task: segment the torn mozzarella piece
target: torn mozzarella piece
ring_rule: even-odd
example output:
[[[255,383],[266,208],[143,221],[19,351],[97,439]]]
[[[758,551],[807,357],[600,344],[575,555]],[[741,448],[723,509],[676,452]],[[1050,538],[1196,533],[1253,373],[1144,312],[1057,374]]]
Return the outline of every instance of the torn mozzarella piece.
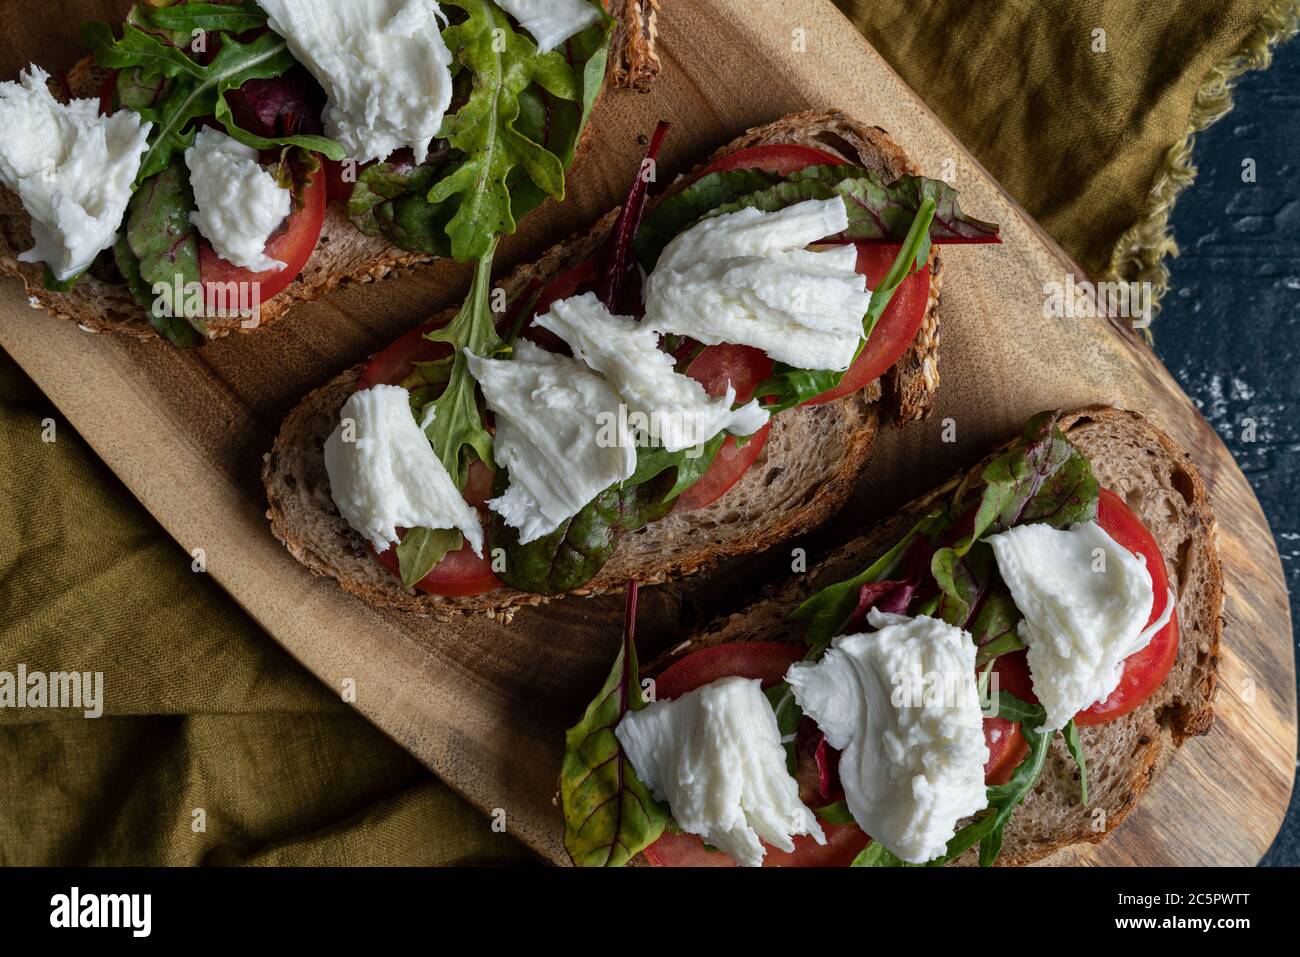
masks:
[[[942,856],[960,820],[988,806],[983,770],[989,756],[976,684],[975,647],[969,633],[935,618],[888,615],[873,609],[868,620],[878,631],[837,637],[818,663],[794,663],[785,677],[803,711],[826,735],[828,743],[842,752],[838,769],[848,808],[861,829],[902,859],[920,864]]]
[[[334,501],[348,524],[382,553],[398,540],[398,528],[458,529],[480,557],[483,553],[483,527],[477,512],[466,502],[413,415],[407,390],[398,386],[380,385],[352,394],[342,408],[339,423],[324,445],[324,461]]]
[[[734,410],[735,390],[729,386],[723,396],[711,397],[700,383],[675,371],[673,357],[659,348],[659,334],[634,319],[612,315],[593,293],[555,302],[548,313],[535,319],[536,324],[560,337],[570,346],[575,356],[604,377],[618,393],[626,407],[632,429],[648,436],[650,440],[671,452],[703,445],[724,430],[740,435],[750,435],[767,424],[769,416],[756,400]]]
[[[856,271],[857,252],[852,243],[815,252],[804,247],[844,231],[848,226],[847,211],[841,196],[830,200],[808,200],[771,213],[752,208],[704,219],[669,242],[647,281],[646,324],[658,332],[685,335],[707,344],[732,343],[752,346],[795,368],[841,371],[850,367],[863,335],[863,322],[871,300],[864,277]]]
[[[272,174],[260,164],[258,151],[217,130],[204,127],[184,154],[198,210],[191,213],[192,222],[221,258],[239,267],[258,273],[286,269],[286,263],[272,259],[264,253],[269,239],[291,214],[292,190],[280,185]]]
[[[608,488],[631,477],[636,468],[637,446],[619,414],[620,398],[610,385],[576,359],[549,353],[525,340],[518,342],[510,360],[485,359],[467,353],[470,371],[481,386],[487,406],[496,415],[494,458],[509,471],[510,485],[504,494],[488,503],[509,525],[519,530],[520,544],[526,544],[553,532]]]
[[[1108,697],[1120,683],[1125,659],[1144,648],[1169,619],[1174,605],[1172,591],[1163,615],[1148,628],[1154,598],[1150,575],[1143,559],[1124,548],[1095,522],[1084,522],[1063,530],[1039,523],[1018,526],[986,538],[994,551],[1000,573],[1023,617],[1017,632],[1025,644],[1034,691],[1047,712],[1045,732],[1063,728],[1078,712]]]
[[[589,0],[495,0],[498,6],[515,18],[523,29],[533,36],[540,52],[550,51],[584,30],[600,22],[602,12]]]
[[[727,676],[670,701],[658,701],[622,717],[615,734],[640,779],[658,799],[667,801],[679,826],[730,855],[741,866],[760,866],[766,853],[760,841],[787,852],[794,851],[794,835],[811,835],[820,845],[825,843],[824,833],[811,810],[799,798],[797,783],[789,773],[776,718],[758,680]]]

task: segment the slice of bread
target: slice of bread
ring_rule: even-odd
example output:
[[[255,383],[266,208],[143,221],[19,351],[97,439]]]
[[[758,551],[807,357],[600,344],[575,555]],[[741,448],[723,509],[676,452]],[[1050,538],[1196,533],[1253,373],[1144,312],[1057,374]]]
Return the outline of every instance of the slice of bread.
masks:
[[[1079,774],[1060,737],[1056,735],[1041,779],[1011,819],[998,864],[1027,865],[1071,844],[1099,842],[1118,825],[1186,738],[1208,732],[1213,721],[1212,701],[1216,686],[1222,626],[1223,585],[1213,517],[1203,481],[1185,452],[1139,415],[1109,407],[1096,407],[1058,415],[1058,426],[1090,461],[1100,483],[1120,495],[1154,535],[1165,559],[1176,602],[1180,639],[1177,661],[1161,688],[1134,712],[1102,725],[1080,729],[1088,770],[1089,804],[1079,804]],[[960,480],[982,468],[983,463],[902,508],[894,517],[840,549],[800,579],[786,582],[746,609],[710,625],[642,670],[651,677],[686,655],[717,644],[741,641],[779,641],[803,644],[804,626],[787,618],[802,601],[820,588],[858,573],[902,538],[931,506],[951,494]],[[973,851],[960,862],[974,863]]]
[[[732,556],[759,551],[818,525],[844,504],[869,456],[882,407],[898,424],[925,415],[938,382],[938,303],[942,275],[937,247],[931,253],[932,277],[927,315],[914,343],[893,370],[858,394],[825,404],[792,409],[777,417],[764,452],[738,483],[713,505],[687,513],[673,514],[625,537],[605,568],[576,594],[596,594],[618,589],[631,577],[648,584],[698,572]],[[287,417],[264,468],[272,530],[297,558],[316,573],[336,578],[344,589],[380,606],[439,616],[463,613],[509,614],[517,606],[542,604],[546,597],[504,588],[474,598],[455,599],[410,592],[369,554],[363,542],[338,513],[331,498],[321,450],[362,368],[346,371],[308,397]],[[838,112],[798,113],[749,131],[719,151],[714,157],[759,144],[817,145],[892,178],[916,171],[902,151],[883,131],[865,126]],[[537,263],[521,267],[500,284],[511,301],[534,280],[545,282],[597,252],[619,216],[616,208],[587,232],[553,247]]]
[[[391,246],[383,237],[368,236],[353,225],[342,202],[330,201],[317,248],[301,273],[285,291],[262,305],[256,325],[233,316],[209,320],[209,333],[216,339],[237,332],[252,332],[279,319],[297,305],[319,299],[337,286],[380,280],[436,258]],[[145,340],[158,337],[144,312],[123,283],[108,282],[87,273],[69,293],[56,293],[44,288],[42,265],[18,262],[18,256],[32,246],[30,219],[15,194],[0,186],[0,275],[14,275],[23,281],[32,307],[47,311],[51,316],[76,322],[86,331],[124,334]],[[617,18],[606,74],[606,86],[648,90],[661,67],[655,46],[658,0],[610,0],[605,4]],[[97,99],[107,75],[89,56],[76,64],[66,77],[73,97]],[[591,146],[589,125],[579,145],[574,168]]]

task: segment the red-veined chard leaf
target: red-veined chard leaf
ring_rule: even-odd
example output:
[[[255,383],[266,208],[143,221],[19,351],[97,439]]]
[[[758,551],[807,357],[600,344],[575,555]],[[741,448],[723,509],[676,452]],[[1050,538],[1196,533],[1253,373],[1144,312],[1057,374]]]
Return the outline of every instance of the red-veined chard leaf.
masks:
[[[661,836],[669,819],[668,809],[653,799],[648,789],[637,777],[616,736],[615,729],[626,713],[645,707],[635,647],[636,582],[629,583],[622,645],[607,681],[578,724],[566,731],[566,749],[561,773],[560,796],[565,825],[565,846],[575,864],[584,867],[623,866]]]

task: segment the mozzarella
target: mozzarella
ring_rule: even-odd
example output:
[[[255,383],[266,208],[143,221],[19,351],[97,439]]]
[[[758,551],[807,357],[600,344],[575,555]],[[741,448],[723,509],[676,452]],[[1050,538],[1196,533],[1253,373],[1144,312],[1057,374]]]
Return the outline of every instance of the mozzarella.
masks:
[[[353,393],[341,409],[339,424],[324,444],[324,460],[333,498],[343,518],[381,553],[398,541],[397,528],[459,529],[478,556],[483,554],[483,527],[476,510],[467,504],[411,411],[409,392],[398,386],[380,385]]]
[[[677,823],[686,831],[700,835],[706,843],[726,852],[741,866],[761,866],[765,851],[760,840],[786,852],[794,851],[793,835],[811,835],[821,845],[826,841],[819,823],[799,798],[798,785],[788,771],[776,718],[758,680],[729,676],[668,701],[660,701],[625,715],[614,731],[635,772],[659,800],[667,800]]]
[[[539,51],[546,52],[600,21],[601,17],[600,11],[588,0],[495,0],[497,5],[517,20],[522,28],[528,31],[536,41]]]
[[[548,353],[527,341],[519,341],[511,360],[484,359],[467,353],[470,370],[481,387],[488,408],[497,415],[493,457],[509,470],[510,484],[504,495],[489,502],[489,506],[520,532],[519,543],[526,544],[552,532],[608,488],[631,477],[636,467],[636,445],[618,414],[619,396],[604,380],[573,358]]]
[[[659,334],[634,319],[612,315],[593,293],[555,302],[548,313],[534,321],[566,342],[575,356],[604,377],[620,395],[636,428],[671,452],[702,445],[726,429],[737,435],[750,435],[768,423],[769,415],[755,400],[734,411],[735,390],[729,384],[724,396],[711,398],[700,383],[675,371],[673,357],[659,348]]]
[[[63,105],[50,94],[48,73],[33,65],[20,75],[20,82],[0,82],[0,183],[17,194],[32,219],[33,248],[19,255],[20,262],[44,262],[59,281],[68,280],[87,269],[101,252],[113,245],[130,200],[152,125],[133,111],[121,110],[109,117],[99,115],[99,100],[79,99]]]
[[[1043,730],[1053,731],[1064,727],[1076,713],[1110,696],[1122,677],[1124,659],[1145,647],[1168,621],[1175,603],[1171,592],[1162,618],[1146,629],[1154,599],[1150,576],[1143,560],[1120,545],[1095,522],[1085,522],[1063,531],[1041,523],[1018,526],[987,538],[994,551],[999,569],[1023,618],[1017,630],[1028,649],[1028,659],[1034,691],[1048,714]]]
[[[785,677],[804,713],[826,734],[828,743],[842,752],[838,770],[849,810],[861,829],[905,861],[921,864],[943,855],[959,820],[988,806],[983,768],[989,757],[976,685],[975,647],[969,633],[937,619],[884,614],[872,609],[868,621],[878,631],[837,637],[818,663],[794,663]]]
[[[258,273],[286,269],[286,264],[265,256],[268,239],[290,215],[292,202],[291,190],[279,185],[274,176],[260,165],[258,151],[217,130],[205,128],[198,132],[193,145],[186,150],[185,159],[190,172],[197,210],[191,213],[191,221],[211,244],[218,255],[232,264]]]
[[[441,37],[440,20],[446,20],[433,0],[259,0],[273,30],[285,38],[294,56],[308,68],[329,95],[324,117],[327,135],[339,141],[357,163],[386,159],[399,148],[410,147],[418,164],[426,160],[430,144],[437,135],[452,95],[451,54]]]
[[[851,243],[816,252],[803,247],[844,231],[849,224],[843,198],[830,200],[808,200],[769,214],[752,207],[703,220],[669,242],[647,282],[646,322],[655,331],[685,335],[707,344],[736,343],[763,349],[770,357],[797,368],[840,371],[849,368],[863,335],[863,322],[871,300],[864,277],[856,271],[857,251]]]

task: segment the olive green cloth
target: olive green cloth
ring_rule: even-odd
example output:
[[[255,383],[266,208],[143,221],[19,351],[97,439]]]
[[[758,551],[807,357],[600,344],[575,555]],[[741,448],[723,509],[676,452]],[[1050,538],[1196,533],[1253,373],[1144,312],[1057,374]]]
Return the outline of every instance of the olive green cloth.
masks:
[[[69,710],[0,709],[0,864],[163,863],[397,864],[504,863],[532,858],[297,665],[203,574],[123,488],[15,365],[0,356],[0,670],[103,672],[105,712],[95,720]],[[1187,181],[1187,163],[1170,152],[1222,105],[1222,85],[1241,69],[1266,61],[1265,41],[1295,19],[1274,0],[1227,0],[1158,4],[1137,0],[838,0],[873,43],[1016,198],[1094,275],[1106,274],[1113,262],[1149,277],[1166,248],[1161,217],[1173,195],[1152,189],[1164,180]],[[664,0],[665,17],[693,0]]]

